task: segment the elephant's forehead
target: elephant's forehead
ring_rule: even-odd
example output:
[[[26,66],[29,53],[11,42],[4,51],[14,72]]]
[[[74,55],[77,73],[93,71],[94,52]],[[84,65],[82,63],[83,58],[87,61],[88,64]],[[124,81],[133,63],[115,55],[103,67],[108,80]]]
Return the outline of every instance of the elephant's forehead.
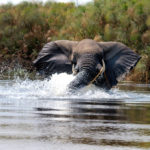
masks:
[[[92,52],[92,53],[100,51],[100,47],[98,45],[94,40],[86,39],[81,41],[80,41],[77,46],[73,49],[74,52],[81,53],[88,53]]]

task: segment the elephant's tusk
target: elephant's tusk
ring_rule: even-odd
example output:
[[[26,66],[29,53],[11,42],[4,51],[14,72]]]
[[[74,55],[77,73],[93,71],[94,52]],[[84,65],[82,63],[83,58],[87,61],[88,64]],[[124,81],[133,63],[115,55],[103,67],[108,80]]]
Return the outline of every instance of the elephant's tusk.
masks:
[[[106,68],[105,67],[105,63],[103,59],[102,58],[102,63],[103,67],[100,69],[99,73],[95,76],[93,80],[89,82],[88,87],[90,85],[95,81],[96,81],[97,78],[103,73],[104,73]]]
[[[72,68],[73,75],[76,75],[77,73],[76,69],[75,68],[74,64],[73,63]]]
[[[105,63],[103,59],[102,60],[102,65],[103,65],[102,69],[102,73],[100,74],[104,73],[106,68],[105,67]]]

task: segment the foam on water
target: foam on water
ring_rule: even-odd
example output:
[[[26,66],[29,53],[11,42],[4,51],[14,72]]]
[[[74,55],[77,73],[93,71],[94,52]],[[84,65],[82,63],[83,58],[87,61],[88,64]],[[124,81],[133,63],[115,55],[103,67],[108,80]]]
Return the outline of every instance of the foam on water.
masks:
[[[113,89],[109,91],[107,91],[98,88],[93,85],[88,87],[86,87],[74,94],[68,94],[67,85],[74,79],[74,75],[69,75],[65,73],[61,73],[63,74],[55,74],[50,78],[52,79],[38,80],[31,80],[27,79],[25,80],[17,79],[9,81],[5,81],[5,83],[0,82],[0,96],[1,98],[14,99],[52,99],[56,98],[59,99],[64,98],[81,99],[79,98],[86,99],[127,99],[129,100],[133,98],[135,99],[148,98],[149,101],[150,95],[150,94],[144,94],[133,92],[128,92],[122,91],[118,89]]]

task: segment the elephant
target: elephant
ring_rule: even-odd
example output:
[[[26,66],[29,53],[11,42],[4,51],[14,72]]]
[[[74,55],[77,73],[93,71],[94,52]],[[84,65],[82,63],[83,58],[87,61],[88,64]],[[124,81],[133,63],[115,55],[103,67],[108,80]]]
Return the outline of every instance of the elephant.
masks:
[[[106,42],[97,42],[91,39],[84,39],[80,41],[59,40],[50,42],[45,45],[40,52],[37,58],[32,62],[38,72],[46,77],[50,76],[54,73],[60,73],[65,72],[69,74],[73,73],[77,77],[69,84],[68,88],[73,91],[79,89],[88,85],[93,84],[101,88],[107,89],[109,90],[125,77],[127,73],[128,73],[134,68],[141,57],[124,44],[120,42],[112,42],[114,41]]]

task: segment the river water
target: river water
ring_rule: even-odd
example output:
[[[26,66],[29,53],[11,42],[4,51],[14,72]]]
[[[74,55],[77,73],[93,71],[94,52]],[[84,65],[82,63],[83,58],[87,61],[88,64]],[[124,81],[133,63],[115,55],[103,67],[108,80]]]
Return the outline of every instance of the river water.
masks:
[[[150,84],[120,83],[119,86],[109,91],[105,91],[94,86],[87,87],[74,94],[67,93],[67,84],[75,77],[63,73],[58,75],[54,74],[50,80],[34,80],[26,79],[22,80],[18,78],[11,80],[0,80],[0,150],[57,150],[133,150],[137,150],[150,149]]]

